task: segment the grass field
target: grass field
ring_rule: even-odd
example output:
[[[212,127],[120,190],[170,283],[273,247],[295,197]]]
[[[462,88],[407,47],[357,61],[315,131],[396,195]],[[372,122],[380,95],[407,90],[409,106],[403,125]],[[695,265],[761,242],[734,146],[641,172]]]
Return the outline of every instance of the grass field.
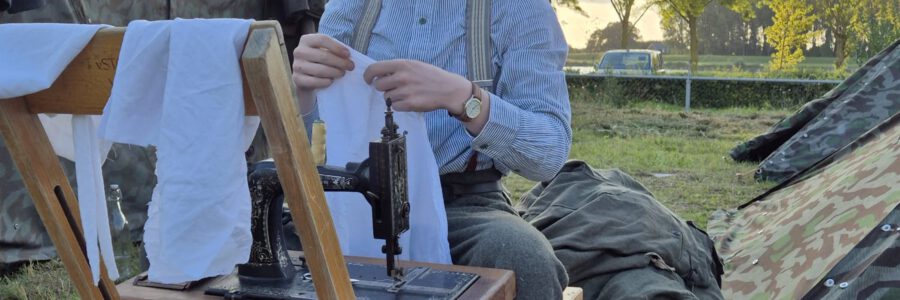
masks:
[[[759,183],[752,178],[756,165],[733,163],[726,153],[737,144],[760,133],[789,113],[788,111],[763,111],[751,109],[695,110],[691,114],[682,113],[678,107],[647,104],[618,109],[610,109],[598,104],[581,101],[573,101],[573,142],[570,158],[583,160],[596,168],[618,168],[630,174],[645,185],[664,204],[681,216],[705,226],[707,218],[714,209],[734,207],[752,198],[773,185],[769,183]],[[515,198],[527,191],[534,183],[517,176],[511,176],[506,179],[507,187]]]
[[[596,168],[618,168],[630,174],[649,188],[662,203],[685,219],[693,220],[704,227],[711,212],[720,208],[732,208],[747,201],[773,185],[769,183],[758,183],[753,178],[754,164],[736,164],[727,158],[727,151],[736,144],[760,133],[790,112],[783,111],[746,109],[696,110],[690,114],[682,113],[678,107],[647,104],[637,104],[624,108],[612,108],[588,99],[573,99],[573,141],[571,158],[584,160]],[[74,298],[75,294],[60,263],[56,261],[24,267],[17,275],[0,279],[0,299],[61,299]],[[515,199],[535,184],[517,176],[510,176],[504,181]]]

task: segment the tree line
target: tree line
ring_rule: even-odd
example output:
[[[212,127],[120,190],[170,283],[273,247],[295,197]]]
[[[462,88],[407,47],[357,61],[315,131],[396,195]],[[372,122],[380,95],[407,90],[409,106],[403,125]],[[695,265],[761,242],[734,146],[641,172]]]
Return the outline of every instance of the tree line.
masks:
[[[611,49],[645,48],[660,42],[671,52],[691,54],[691,70],[696,70],[699,54],[730,55],[771,55],[769,67],[774,71],[791,71],[807,56],[833,56],[835,70],[845,70],[848,59],[865,60],[900,38],[900,0],[649,0],[639,3],[635,0],[610,0],[619,21],[596,30],[591,36],[585,51],[603,51]],[[652,41],[640,42],[640,33],[633,25],[650,9],[656,9],[662,18],[661,25],[664,31],[664,41]],[[558,4],[574,8],[578,11],[584,13],[577,0],[556,0]]]

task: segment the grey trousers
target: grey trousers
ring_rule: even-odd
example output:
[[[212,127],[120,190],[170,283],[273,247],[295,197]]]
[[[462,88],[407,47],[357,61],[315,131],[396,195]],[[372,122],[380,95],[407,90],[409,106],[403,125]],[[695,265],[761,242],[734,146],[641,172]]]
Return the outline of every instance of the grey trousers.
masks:
[[[448,237],[452,257],[454,264],[486,267],[513,270],[516,276],[516,299],[561,299],[563,288],[567,285],[568,279],[565,267],[555,255],[553,249],[547,239],[536,229],[523,219],[513,210],[505,193],[501,191],[466,195],[460,196],[445,202],[448,220]]]

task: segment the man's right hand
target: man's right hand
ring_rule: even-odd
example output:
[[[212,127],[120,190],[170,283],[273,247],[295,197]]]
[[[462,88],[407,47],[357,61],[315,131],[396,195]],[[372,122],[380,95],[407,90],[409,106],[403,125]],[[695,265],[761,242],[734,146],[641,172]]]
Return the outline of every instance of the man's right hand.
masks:
[[[293,52],[294,60],[292,67],[293,71],[292,79],[296,86],[301,103],[301,110],[305,113],[312,109],[313,101],[313,90],[325,88],[331,85],[333,81],[343,76],[346,71],[351,71],[355,67],[350,58],[350,50],[327,35],[319,34],[308,34],[302,36],[297,47]]]

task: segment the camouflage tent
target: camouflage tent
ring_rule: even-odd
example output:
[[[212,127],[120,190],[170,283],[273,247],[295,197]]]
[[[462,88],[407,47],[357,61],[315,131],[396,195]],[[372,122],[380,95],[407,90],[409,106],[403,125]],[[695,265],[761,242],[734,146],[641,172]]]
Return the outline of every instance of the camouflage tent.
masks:
[[[860,136],[900,110],[900,39],[866,63],[846,80],[822,97],[806,104],[800,111],[776,124],[769,131],[738,146],[731,151],[730,156],[737,161],[761,161],[756,177],[762,180],[782,181],[803,170],[855,140]]]
[[[726,269],[722,285],[725,299],[900,299],[900,174],[900,112],[895,114],[846,146],[736,210],[727,212],[719,211],[710,220],[709,229]]]

